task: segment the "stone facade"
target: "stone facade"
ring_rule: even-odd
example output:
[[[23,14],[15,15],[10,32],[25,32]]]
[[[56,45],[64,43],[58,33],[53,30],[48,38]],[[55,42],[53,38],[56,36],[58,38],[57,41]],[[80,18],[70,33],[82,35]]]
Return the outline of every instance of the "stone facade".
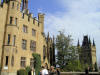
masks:
[[[51,52],[50,51],[50,48],[54,49],[50,45],[50,47],[47,47],[47,43],[49,44],[53,44],[53,42],[47,41],[47,39],[44,33],[44,14],[39,13],[38,15],[38,19],[36,19],[30,12],[29,14],[28,5],[28,0],[22,0],[22,3],[21,0],[3,0],[2,4],[0,4],[0,36],[0,62],[2,69],[2,75],[16,75],[17,70],[25,67],[28,66],[34,67],[34,60],[32,54],[33,53],[37,53],[41,55],[41,60],[43,65],[44,64],[46,63],[49,67],[50,65],[50,61],[52,60],[48,59],[47,56],[47,52]]]

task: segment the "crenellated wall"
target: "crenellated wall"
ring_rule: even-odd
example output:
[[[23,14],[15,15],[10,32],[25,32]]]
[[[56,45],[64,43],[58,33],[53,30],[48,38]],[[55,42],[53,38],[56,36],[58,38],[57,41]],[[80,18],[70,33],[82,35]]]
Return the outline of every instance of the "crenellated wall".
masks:
[[[30,59],[33,58],[32,54],[34,53],[38,53],[42,56],[41,57],[42,64],[48,63],[47,57],[45,61],[44,62],[43,55],[43,47],[46,46],[47,46],[45,36],[43,35],[44,33],[44,14],[39,13],[38,15],[38,19],[35,17],[30,13],[29,14],[29,10],[25,9],[23,11],[20,9],[21,3],[20,4],[19,0],[12,0],[7,3],[3,3],[3,6],[0,7],[0,16],[2,15],[2,17],[0,17],[0,52],[0,56],[2,56],[2,51],[3,53],[3,59],[2,61],[0,60],[3,64],[2,65],[2,75],[9,75],[11,74],[16,75],[17,70],[19,70],[21,68],[25,68],[25,67],[21,67],[21,57],[25,57],[26,59],[26,64],[25,62],[26,67],[28,66],[30,66]],[[31,40],[36,42],[36,50],[32,51],[30,49],[30,44]],[[26,47],[25,51],[22,47],[22,41],[23,39],[27,41]],[[26,26],[27,28],[27,32],[24,32],[23,30],[23,26]],[[34,37],[32,34],[32,30],[34,29],[36,33],[36,34]],[[13,45],[13,40],[14,36],[16,36],[15,45]],[[6,57],[8,57],[8,65],[5,65],[7,61],[6,62]],[[12,58],[13,56],[13,60],[14,64],[12,66]],[[9,40],[8,42],[8,38],[10,38]],[[9,45],[8,43],[9,41]],[[2,48],[3,46],[3,50]],[[9,35],[11,36],[8,36]]]

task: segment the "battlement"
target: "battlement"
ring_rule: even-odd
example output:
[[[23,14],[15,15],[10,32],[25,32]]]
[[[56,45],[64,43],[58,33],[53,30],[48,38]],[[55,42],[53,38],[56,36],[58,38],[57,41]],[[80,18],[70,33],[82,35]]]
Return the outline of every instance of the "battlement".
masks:
[[[40,13],[38,13],[38,18],[33,16],[35,15],[31,13],[30,13],[28,9],[26,9],[22,11],[21,12],[23,20],[25,18],[26,20],[26,17],[29,23],[30,21],[30,23],[38,26],[39,28],[40,25],[44,25],[44,14]]]
[[[16,11],[17,12],[17,11],[20,12],[20,14],[22,14],[22,19],[24,20],[24,19],[27,19],[27,20],[30,24],[33,24],[39,27],[43,27],[41,28],[42,32],[43,32],[44,29],[44,14],[41,13],[38,13],[38,18],[34,17],[34,15],[32,13],[29,12],[29,10],[27,8],[22,8],[25,7],[25,4],[22,4],[22,7],[21,4],[18,2],[18,0],[16,0],[14,1],[14,0],[8,1],[8,2],[1,2],[0,7],[1,8],[7,11],[5,8],[5,6],[7,8],[8,6],[9,5],[10,8],[9,9],[11,9],[11,12],[13,12]],[[24,0],[23,1],[24,2]],[[2,10],[1,11],[2,12]],[[9,2],[10,2],[10,3]],[[9,4],[8,3],[9,3]],[[27,4],[27,3],[26,4]],[[10,4],[10,5],[9,4]],[[21,6],[21,7],[20,6]],[[13,17],[13,16],[12,17]]]

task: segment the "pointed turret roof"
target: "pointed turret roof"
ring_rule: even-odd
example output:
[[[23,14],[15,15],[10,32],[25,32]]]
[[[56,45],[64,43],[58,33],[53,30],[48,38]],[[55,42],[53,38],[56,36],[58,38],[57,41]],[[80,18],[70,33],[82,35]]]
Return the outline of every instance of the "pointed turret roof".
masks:
[[[89,36],[89,41],[88,39],[89,45],[91,45],[91,41]]]
[[[93,38],[93,46],[95,46],[95,42]]]
[[[80,46],[80,43],[78,38],[78,41],[77,46]]]

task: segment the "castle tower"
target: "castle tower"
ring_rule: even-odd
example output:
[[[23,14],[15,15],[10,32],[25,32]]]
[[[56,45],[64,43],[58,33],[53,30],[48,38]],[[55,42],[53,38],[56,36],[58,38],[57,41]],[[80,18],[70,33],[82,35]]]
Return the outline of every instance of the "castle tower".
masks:
[[[19,22],[20,18],[19,17],[21,16],[20,11],[21,0],[3,0],[3,8],[1,9],[5,9],[6,13],[3,14],[6,15],[6,19],[3,21],[5,21],[4,25],[5,24],[4,30],[5,28],[4,33],[3,44],[1,60],[2,74],[8,75],[8,72],[14,72],[15,74],[15,69],[19,69],[15,67],[17,67],[17,65],[14,66],[14,62],[15,64],[17,63],[13,61],[15,61],[16,57],[19,57],[16,55],[17,49],[17,44],[19,43],[14,43],[19,40],[17,38],[19,37],[18,33],[19,34],[18,28],[20,24]],[[6,5],[7,9],[5,7]],[[0,11],[0,12],[4,12],[2,11]]]
[[[93,38],[93,43],[91,47],[91,53],[92,59],[92,63],[93,69],[96,63],[97,63],[96,54],[96,48],[94,39]]]
[[[93,41],[93,45],[91,42],[90,38],[88,38],[87,34],[85,37],[84,35],[82,46],[81,45],[81,50],[80,61],[83,61],[84,64],[88,64],[89,66],[94,68],[94,66],[96,62],[96,49],[94,39]]]
[[[82,56],[82,59],[85,65],[86,64],[91,64],[92,60],[91,62],[91,47],[89,45],[89,41],[88,36],[84,36],[83,43],[82,44],[82,48],[81,46],[82,50],[81,52]]]
[[[83,41],[82,46],[88,46],[89,42],[88,41],[88,36],[84,36],[84,37]]]

